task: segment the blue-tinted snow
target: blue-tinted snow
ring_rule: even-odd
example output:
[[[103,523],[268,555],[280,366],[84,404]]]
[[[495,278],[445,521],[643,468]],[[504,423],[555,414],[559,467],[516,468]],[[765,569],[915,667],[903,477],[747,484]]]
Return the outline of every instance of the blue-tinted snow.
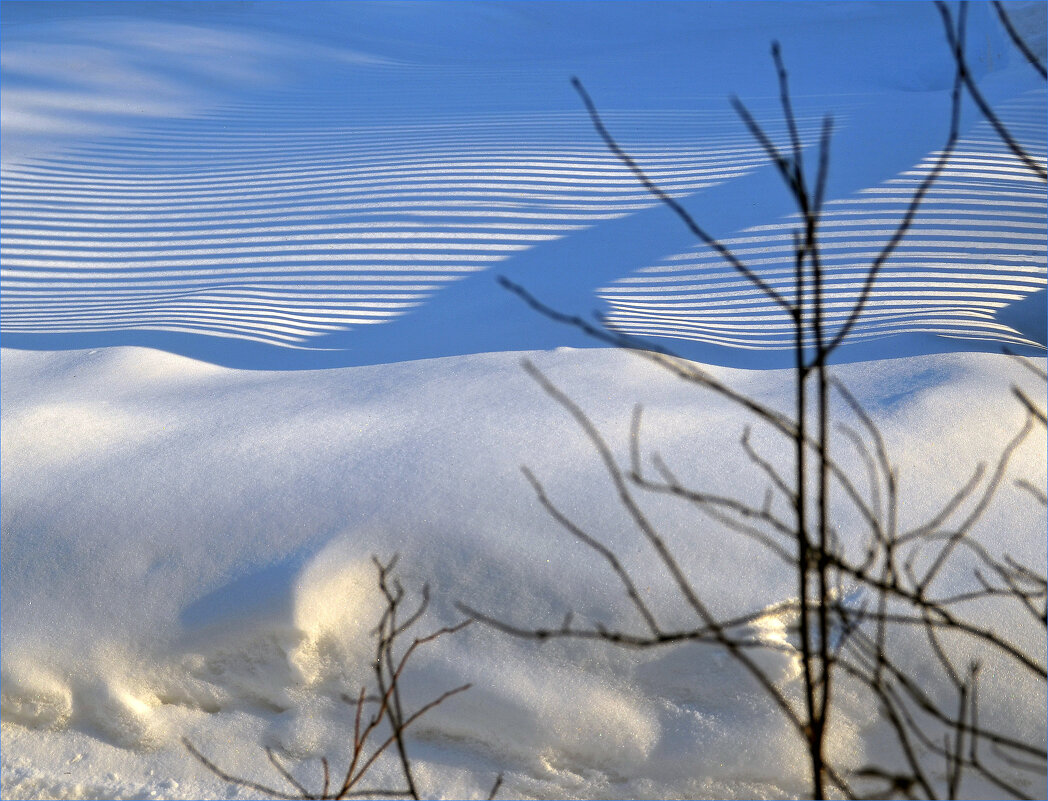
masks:
[[[645,194],[601,146],[567,80],[581,76],[616,134],[654,176],[773,282],[787,263],[791,206],[725,99],[736,91],[781,140],[769,40],[782,39],[805,137],[832,111],[838,124],[823,240],[837,302],[891,227],[945,134],[950,60],[931,4],[391,3],[2,3],[3,22],[2,395],[2,780],[4,797],[229,797],[231,788],[189,759],[179,738],[188,735],[229,770],[270,778],[263,745],[291,759],[342,755],[353,725],[341,696],[371,672],[375,555],[399,552],[409,588],[432,581],[434,625],[455,623],[459,599],[521,624],[558,624],[567,608],[614,626],[635,624],[605,566],[555,526],[518,470],[526,462],[564,511],[629,560],[662,615],[681,615],[656,565],[644,556],[600,461],[574,423],[521,372],[515,351],[430,360],[419,357],[523,348],[602,430],[624,463],[632,404],[645,401],[644,445],[709,491],[757,498],[767,481],[736,446],[746,422],[735,408],[621,352],[533,349],[589,342],[537,316],[494,283],[504,273],[566,311],[604,310],[612,323],[711,362],[768,367],[783,341],[780,322]],[[806,793],[804,757],[786,722],[719,652],[695,646],[646,653],[531,646],[475,627],[416,661],[409,692],[428,695],[471,680],[476,686],[433,714],[410,747],[430,794],[482,798],[499,770],[512,797],[791,797]],[[891,264],[845,358],[1015,346],[1044,336],[1044,194],[968,108],[957,158]],[[905,490],[901,523],[931,515],[1023,422],[1012,382],[1043,406],[1044,386],[1007,358],[957,353],[845,364],[836,370],[877,419]],[[644,503],[707,598],[731,608],[780,610],[796,591],[789,570],[755,544],[690,516],[669,497]],[[1044,158],[1044,94],[982,5],[972,6],[971,53],[982,88],[1033,153]],[[1044,684],[985,661],[980,722],[1043,743]],[[984,542],[1030,564],[1044,564],[1044,510],[1009,480],[978,531]],[[868,693],[839,689],[831,751],[850,769],[878,756],[877,714]],[[774,679],[796,688],[788,620],[773,611],[753,622]],[[788,409],[792,373],[709,368],[738,390]],[[1012,471],[1044,487],[1044,438],[1012,456]],[[985,620],[1035,651],[1044,633],[991,610]],[[265,368],[378,364],[312,372],[230,370],[207,362]],[[916,672],[924,651],[903,648]],[[865,531],[844,519],[842,538]]]
[[[810,143],[827,112],[836,120],[824,236],[830,325],[845,319],[866,266],[883,244],[946,135],[952,67],[935,7],[911,3],[440,3],[4,4],[3,339],[5,346],[39,349],[145,345],[233,367],[294,369],[382,363],[469,353],[596,344],[574,330],[545,321],[497,284],[507,276],[559,310],[604,313],[612,326],[701,361],[748,367],[780,365],[789,353],[788,319],[691,236],[602,146],[568,80],[581,77],[616,135],[652,176],[769,282],[790,291],[792,205],[778,178],[727,103],[736,92],[781,143],[785,137],[768,43],[782,41],[802,133]],[[967,104],[959,150],[907,238],[886,266],[865,317],[838,358],[850,360],[955,350],[1041,350],[1045,277],[1045,193]],[[1025,147],[1045,158],[1044,89],[1016,58],[991,11],[976,4],[969,20],[970,59],[987,95]]]

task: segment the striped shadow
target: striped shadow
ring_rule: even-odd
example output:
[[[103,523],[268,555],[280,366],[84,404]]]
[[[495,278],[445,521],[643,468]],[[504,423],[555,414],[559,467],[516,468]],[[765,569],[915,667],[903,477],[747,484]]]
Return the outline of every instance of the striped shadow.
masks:
[[[257,129],[249,123],[287,111],[279,103],[271,110],[234,108],[185,123],[154,126],[141,136],[113,138],[55,157],[9,167],[2,173],[2,331],[7,337],[120,333],[131,343],[135,332],[182,333],[257,342],[284,348],[307,348],[316,336],[386,322],[417,306],[463,276],[492,267],[510,254],[652,205],[652,199],[608,152],[595,142],[583,112],[454,117],[419,124],[357,127],[327,125],[310,128]],[[743,174],[764,160],[758,148],[739,138],[739,125],[730,112],[623,112],[608,115],[636,146],[635,153],[667,191],[685,195]]]
[[[852,344],[909,334],[926,334],[958,340],[1016,346],[1044,345],[1000,319],[1002,310],[1046,288],[1046,197],[1043,183],[1029,172],[995,135],[987,122],[980,122],[959,143],[944,172],[924,200],[915,223],[882,270],[865,311],[845,341]],[[789,349],[793,346],[791,321],[756,289],[708,249],[698,248],[670,256],[599,290],[608,305],[608,323],[622,332],[644,337],[655,336],[749,350]],[[892,235],[921,179],[927,175],[939,153],[931,153],[919,165],[879,185],[828,203],[820,233],[825,281],[825,323],[829,334],[839,329],[855,304],[868,268]],[[794,299],[793,237],[801,218],[796,215],[775,223],[750,227],[723,242],[784,296]],[[1042,91],[1005,104],[998,112],[1010,130],[1042,164],[1045,160],[1045,95]]]

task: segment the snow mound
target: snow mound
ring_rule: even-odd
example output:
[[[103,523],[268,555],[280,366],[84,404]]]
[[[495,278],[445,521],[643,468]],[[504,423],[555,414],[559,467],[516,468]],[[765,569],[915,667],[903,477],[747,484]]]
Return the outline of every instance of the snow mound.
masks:
[[[127,349],[88,354],[3,351],[3,721],[4,795],[231,796],[234,791],[195,763],[180,743],[184,735],[223,767],[254,779],[277,782],[262,749],[268,745],[316,778],[318,755],[344,761],[352,727],[351,699],[370,681],[374,623],[381,608],[372,558],[401,554],[400,576],[409,595],[431,583],[433,604],[418,633],[460,621],[457,601],[520,625],[558,625],[565,612],[629,630],[638,625],[605,564],[551,521],[518,470],[527,463],[562,510],[624,554],[670,626],[688,619],[638,540],[589,444],[572,423],[519,369],[519,354],[497,354],[305,373],[232,371],[155,351]],[[756,685],[716,648],[692,645],[636,653],[578,643],[520,641],[477,625],[420,650],[404,676],[405,703],[413,709],[461,683],[474,685],[422,719],[408,744],[431,793],[482,798],[499,770],[506,773],[507,794],[522,796],[802,796],[804,755],[786,723]],[[906,512],[917,520],[945,499],[1019,422],[1020,410],[1007,391],[1013,381],[1040,398],[1026,371],[1003,356],[969,354],[874,362],[838,368],[842,379],[868,402],[899,465]],[[743,424],[729,404],[704,396],[628,353],[563,349],[528,355],[555,383],[580,402],[617,449],[624,449],[633,402],[646,400],[645,444],[713,490],[760,494],[763,484],[737,446]],[[751,625],[752,637],[773,646],[759,657],[786,694],[799,691],[796,652],[790,641],[792,579],[754,545],[696,520],[669,499],[645,498],[645,507],[709,597],[727,609],[765,610]],[[990,723],[1037,741],[1044,731],[1044,688],[1017,680],[1014,671],[987,663],[980,691],[998,702],[980,713]],[[1044,518],[1030,497],[1009,483],[981,529],[996,547],[1034,565],[1045,560]],[[870,697],[842,686],[831,748],[849,766],[880,754]],[[789,372],[713,369],[722,380],[771,403],[782,402]],[[1015,454],[1013,469],[1039,487],[1046,480],[1043,438]],[[101,430],[48,410],[107,408],[113,419],[137,422]],[[1039,635],[990,606],[981,619],[1027,646]],[[912,642],[912,673],[922,676],[921,642]],[[51,458],[60,445],[77,459]],[[396,780],[395,764],[375,776]]]

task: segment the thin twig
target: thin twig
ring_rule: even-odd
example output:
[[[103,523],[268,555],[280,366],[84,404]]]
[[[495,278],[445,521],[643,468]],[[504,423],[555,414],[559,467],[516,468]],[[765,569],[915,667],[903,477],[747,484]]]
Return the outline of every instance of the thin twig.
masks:
[[[592,100],[577,77],[572,77],[572,84],[580,96],[598,133],[612,153],[617,156],[647,190],[675,213],[692,233],[714,250],[731,266],[782,308],[789,311],[792,305],[774,289],[737,258],[730,250],[700,227],[692,216],[674,199],[655,184],[638,165],[618,144],[607,130]]]
[[[1013,42],[1020,51],[1042,78],[1048,79],[1048,72],[1046,68],[1029,48],[1024,40],[1015,29],[1010,18],[1003,6],[1000,0],[993,0],[992,4],[997,12],[999,18]]]
[[[964,20],[967,8],[966,1],[962,2],[958,14],[957,33],[954,32],[951,13],[944,0],[935,0],[935,4],[942,16],[947,38],[953,51],[960,78],[971,97],[979,108],[985,118],[992,126],[1002,141],[1025,166],[1031,172],[1042,180],[1048,182],[1048,170],[1037,162],[1026,152],[1000,120],[982,94],[972,76],[966,62],[963,39],[964,33]]]

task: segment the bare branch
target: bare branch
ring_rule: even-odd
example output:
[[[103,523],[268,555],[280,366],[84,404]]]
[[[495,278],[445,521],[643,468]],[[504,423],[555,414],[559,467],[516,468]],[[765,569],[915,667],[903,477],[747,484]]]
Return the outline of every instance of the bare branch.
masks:
[[[1043,79],[1048,79],[1048,72],[1015,29],[1009,16],[1005,10],[1000,0],[993,0],[992,4],[997,12],[998,16],[1010,37],[1015,45]]]
[[[955,531],[936,557],[921,580],[919,586],[924,589],[933,581],[952,551],[975,523],[986,511],[1000,484],[1012,455],[1030,432],[1032,427],[1028,417],[1021,430],[1009,441],[999,459],[994,471],[973,508],[965,519],[959,523]]]
[[[398,623],[398,612],[406,597],[403,585],[391,574],[399,558],[395,554],[386,564],[373,557],[378,573],[378,588],[387,605],[374,632],[377,645],[373,667],[378,694],[368,697],[366,687],[362,687],[355,699],[343,693],[342,699],[354,707],[352,748],[344,777],[336,790],[332,789],[330,762],[326,756],[320,756],[322,790],[316,794],[296,778],[271,747],[263,749],[274,770],[297,791],[291,794],[225,771],[204,755],[187,739],[182,739],[190,754],[221,779],[259,793],[285,799],[339,799],[365,797],[419,797],[410,760],[404,747],[403,733],[424,714],[443,703],[449,698],[469,688],[468,684],[445,692],[407,716],[401,709],[399,693],[405,667],[418,648],[439,638],[459,631],[474,621],[468,619],[415,638],[398,659],[395,654],[396,642],[418,623],[429,606],[428,587],[423,587],[418,607],[402,622]],[[395,743],[408,787],[404,790],[381,788],[357,788],[378,759]],[[368,747],[371,737],[385,718],[390,724],[391,732],[385,740],[376,746]],[[371,701],[379,706],[367,723],[363,723],[363,707]]]
[[[639,529],[654,548],[660,559],[688,604],[706,624],[712,622],[713,618],[705,605],[699,598],[660,535],[656,531],[634,500],[608,446],[590,420],[575,403],[557,388],[530,362],[524,361],[524,368],[549,396],[558,402],[576,421],[599,454],[609,476],[612,480],[622,503]]]
[[[1048,494],[1033,485],[1028,481],[1024,479],[1020,479],[1015,482],[1016,486],[1032,495],[1042,506],[1048,505]]]
[[[503,782],[503,774],[499,773],[487,797],[487,801],[494,801]]]
[[[743,263],[726,247],[700,227],[691,215],[674,199],[655,184],[650,179],[629,155],[625,153],[606,129],[595,106],[578,78],[572,77],[572,83],[582,100],[598,133],[608,147],[633,174],[648,191],[676,214],[691,232],[720,255],[724,260],[768,297],[788,312],[792,305],[774,289]]]
[[[188,738],[183,737],[182,742],[191,755],[214,774],[223,780],[279,799],[314,798],[316,796],[300,795],[291,795],[262,784],[230,774],[220,768],[197,749]]]
[[[1024,392],[1017,387],[1012,386],[1012,392],[1020,402],[1028,411],[1030,415],[1044,426],[1048,426],[1048,418],[1045,411],[1037,406]]]
[[[945,782],[945,794],[956,797],[967,774],[977,774],[1005,792],[1023,796],[1013,781],[980,760],[978,744],[983,741],[1013,753],[1044,760],[1043,750],[984,727],[979,720],[977,665],[964,672],[953,663],[948,647],[956,637],[1002,655],[1044,681],[1048,674],[1038,655],[1008,640],[1001,631],[962,614],[972,601],[994,599],[1020,606],[1048,626],[1047,580],[1030,569],[993,554],[971,535],[1003,481],[1009,460],[1036,421],[1045,424],[1045,412],[1017,387],[1012,391],[1028,412],[1023,429],[1005,446],[988,478],[980,467],[921,527],[898,534],[898,477],[877,424],[850,391],[828,373],[827,362],[865,312],[879,274],[909,232],[926,197],[948,166],[958,142],[961,104],[966,90],[983,107],[965,60],[966,4],[962,3],[956,21],[939,1],[955,68],[946,141],[915,190],[894,230],[868,267],[858,295],[835,334],[826,331],[819,225],[828,174],[832,118],[824,117],[813,193],[805,173],[802,143],[790,97],[787,72],[777,43],[772,47],[790,150],[781,150],[736,97],[733,106],[792,194],[804,223],[794,233],[794,299],[783,296],[704,231],[678,202],[656,186],[609,134],[580,82],[573,81],[602,140],[648,191],[677,214],[687,227],[789,315],[794,339],[794,419],[734,389],[669,350],[548,307],[518,285],[502,277],[501,284],[548,318],[573,326],[604,343],[632,351],[676,375],[710,390],[766,423],[792,445],[795,475],[789,480],[751,445],[748,425],[740,439],[744,454],[769,481],[763,504],[685,486],[656,452],[651,458],[658,479],[644,475],[640,446],[641,406],[635,407],[630,426],[628,473],[618,466],[606,442],[582,410],[528,364],[529,373],[573,416],[596,449],[625,509],[672,579],[682,601],[700,617],[699,627],[668,632],[654,625],[654,615],[640,602],[634,580],[613,550],[557,511],[534,476],[525,471],[547,513],[611,565],[631,602],[648,624],[647,634],[572,625],[570,612],[560,628],[523,628],[459,607],[467,614],[506,633],[531,639],[576,638],[642,649],[692,641],[722,646],[757,680],[806,743],[814,798],[824,797],[828,781],[848,798],[856,794],[827,757],[824,744],[835,710],[833,691],[837,667],[875,694],[905,759],[901,771],[869,766],[858,775],[888,783],[887,794],[935,796]],[[759,543],[766,553],[792,565],[797,579],[796,624],[789,629],[799,642],[804,699],[793,703],[749,657],[749,649],[766,645],[740,635],[735,621],[715,619],[625,485],[625,476],[639,489],[681,497],[722,525]],[[956,691],[955,708],[943,709],[893,661],[889,631],[914,627],[923,631],[941,680]],[[850,441],[865,471],[868,490],[860,493],[849,467],[831,457],[829,389],[836,389],[859,425],[838,424],[835,429]],[[871,530],[857,561],[845,553],[841,519],[831,516],[830,496],[843,495]],[[959,548],[974,554],[980,563],[973,571],[976,588],[934,594],[931,587]],[[777,495],[791,502],[797,519],[787,523],[774,512]],[[861,603],[843,599],[847,582],[864,596]],[[930,772],[922,762],[930,754],[946,766]],[[1021,480],[1017,484],[1043,502],[1044,494]],[[873,633],[859,630],[872,622]]]
[[[942,18],[947,38],[953,51],[958,70],[958,74],[965,87],[985,118],[992,126],[1002,141],[1011,151],[1029,170],[1043,181],[1048,182],[1048,171],[1028,154],[1023,149],[1000,120],[983,96],[973,78],[967,65],[964,48],[964,20],[966,12],[966,3],[962,2],[958,14],[957,29],[955,33],[952,21],[952,15],[944,0],[934,0]]]
[[[961,85],[965,70],[963,58],[963,36],[953,38],[952,25],[948,25],[950,42],[957,60],[957,69],[952,93],[950,125],[946,143],[932,168],[916,189],[907,208],[894,233],[867,270],[867,274],[858,299],[841,328],[825,347],[826,356],[836,350],[848,335],[863,313],[881,269],[909,231],[926,194],[937,181],[953,153],[959,134],[961,99]],[[963,27],[965,14],[963,7],[959,26]]]
[[[659,634],[660,630],[654,616],[642,599],[628,573],[613,552],[597,540],[589,535],[569,519],[550,501],[541,484],[527,467],[521,467],[522,471],[534,490],[540,502],[550,515],[563,527],[574,536],[601,555],[610,565],[620,580],[631,602],[642,617],[652,634]]]
[[[285,767],[279,760],[275,754],[272,748],[267,746],[264,750],[269,761],[286,781],[294,787],[302,797],[309,797],[309,793],[306,789]],[[325,768],[325,790],[321,795],[323,796],[327,794],[327,772]]]

